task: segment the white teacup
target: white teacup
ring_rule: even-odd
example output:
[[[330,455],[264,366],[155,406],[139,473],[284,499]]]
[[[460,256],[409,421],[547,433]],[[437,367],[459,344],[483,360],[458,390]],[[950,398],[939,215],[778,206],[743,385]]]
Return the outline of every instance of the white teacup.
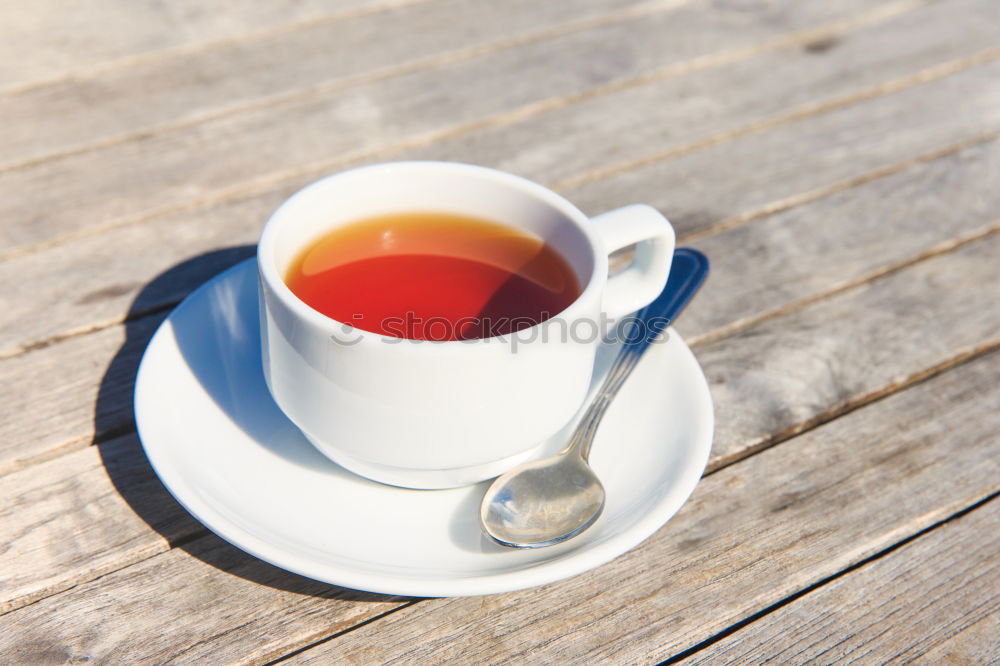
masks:
[[[447,488],[494,477],[535,454],[539,446],[574,416],[586,394],[593,369],[601,322],[616,319],[647,305],[661,292],[668,277],[675,235],[668,221],[651,206],[631,205],[590,219],[562,197],[525,179],[487,168],[446,162],[397,162],[358,168],[330,176],[304,188],[279,207],[266,224],[258,246],[263,366],[267,384],[279,407],[318,449],[348,470],[383,483],[415,488]],[[333,228],[375,215],[436,210],[493,220],[530,232],[544,239],[567,260],[580,282],[582,294],[558,316],[510,335],[463,341],[436,342],[404,340],[353,329],[310,308],[288,289],[283,279],[300,250]],[[637,242],[635,259],[628,268],[608,279],[608,254]]]

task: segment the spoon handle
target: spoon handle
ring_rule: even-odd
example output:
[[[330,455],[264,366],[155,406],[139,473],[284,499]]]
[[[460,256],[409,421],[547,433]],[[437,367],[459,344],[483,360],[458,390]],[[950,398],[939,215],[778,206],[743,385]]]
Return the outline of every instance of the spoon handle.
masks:
[[[681,312],[704,281],[709,271],[709,263],[707,257],[699,251],[691,248],[679,248],[674,251],[669,277],[665,288],[654,301],[637,313],[618,354],[593,401],[580,421],[565,451],[576,449],[584,460],[588,459],[595,434],[607,408],[646,350]]]

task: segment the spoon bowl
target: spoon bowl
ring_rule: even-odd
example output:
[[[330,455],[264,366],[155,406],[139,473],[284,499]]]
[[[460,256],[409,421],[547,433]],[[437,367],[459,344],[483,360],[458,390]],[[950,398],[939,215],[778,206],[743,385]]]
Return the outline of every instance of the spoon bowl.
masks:
[[[605,489],[588,464],[578,455],[559,454],[518,467],[515,474],[503,475],[490,489],[491,501],[481,503],[481,524],[490,528],[488,534],[496,541],[510,547],[533,548],[547,546],[570,538],[583,531],[597,520],[603,509],[605,501]]]

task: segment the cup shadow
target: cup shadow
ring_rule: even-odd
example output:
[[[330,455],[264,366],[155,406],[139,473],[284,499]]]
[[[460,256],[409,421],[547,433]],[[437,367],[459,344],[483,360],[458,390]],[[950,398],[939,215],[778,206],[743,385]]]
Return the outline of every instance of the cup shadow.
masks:
[[[145,455],[135,431],[132,402],[136,374],[142,353],[159,324],[174,304],[209,278],[255,255],[255,245],[241,245],[200,254],[174,265],[146,283],[130,305],[125,322],[125,339],[110,362],[101,380],[94,412],[94,443],[98,448],[105,468],[116,490],[135,513],[174,547],[219,570],[257,584],[301,595],[352,601],[381,602],[401,600],[405,597],[375,594],[326,584],[282,570],[251,556],[211,533],[180,506],[158,479]]]

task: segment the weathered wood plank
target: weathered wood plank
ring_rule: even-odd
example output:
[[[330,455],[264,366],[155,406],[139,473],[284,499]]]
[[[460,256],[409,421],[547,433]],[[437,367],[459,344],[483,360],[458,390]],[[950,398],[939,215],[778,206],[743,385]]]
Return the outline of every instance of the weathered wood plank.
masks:
[[[161,314],[141,319],[126,326],[110,328],[95,334],[71,339],[58,345],[0,363],[0,384],[11,391],[12,400],[4,405],[4,417],[0,424],[11,439],[0,439],[1,458],[0,474],[19,468],[27,460],[37,462],[89,444],[94,436],[109,438],[133,429],[131,398],[139,359],[149,339],[165,315]]]
[[[773,130],[782,142],[776,146],[769,132],[729,140],[722,136],[709,139],[706,143],[723,142],[648,166],[616,173],[604,179],[562,192],[587,210],[621,206],[623,202],[641,200],[674,213],[672,220],[681,235],[702,236],[763,215],[797,205],[906,166],[906,154],[913,157],[947,144],[996,133],[998,121],[995,109],[1000,103],[1000,86],[993,85],[1000,70],[995,61],[926,85],[922,85],[859,105],[783,125]],[[973,105],[968,109],[956,109],[948,94],[969,95]],[[759,154],[756,150],[778,148],[780,153]],[[918,114],[902,110],[927,104]],[[950,102],[955,123],[945,120]],[[720,185],[732,180],[740,183],[739,189]],[[886,143],[885,149],[867,150],[861,146],[876,147]],[[900,162],[893,164],[886,159],[889,153]],[[898,112],[902,123],[894,123],[893,115]]]
[[[995,663],[1000,660],[996,638],[1000,633],[1000,613],[994,613],[952,637],[924,655],[918,662],[932,665],[945,664],[955,665]]]
[[[471,4],[465,0],[439,0],[402,6],[393,12],[363,12],[339,21],[309,22],[299,29],[278,31],[137,62],[132,66],[97,71],[93,76],[76,76],[4,96],[0,109],[0,170],[52,156],[121,141],[164,128],[191,124],[207,118],[303,95],[329,94],[335,89],[509,48],[560,34],[670,8],[685,1],[641,3],[630,0],[574,0],[570,3],[536,3],[529,0]]]
[[[771,660],[784,664],[843,663],[876,659],[882,663],[908,663],[920,657],[927,659],[932,650],[980,622],[988,626],[990,617],[1000,617],[1000,501],[994,500],[871,563],[838,578],[694,654],[680,664],[753,664]],[[986,664],[1000,659],[1000,645],[995,639],[981,642],[980,660],[965,662]]]
[[[943,519],[1000,489],[1000,452],[994,433],[1000,425],[1000,354],[994,352],[707,477],[670,525],[636,550],[588,574],[542,588],[490,597],[422,601],[300,654],[294,661],[350,663],[453,661],[499,663],[528,658],[555,663],[607,661],[648,663],[672,654]],[[263,661],[345,628],[349,611],[354,622],[373,612],[367,604],[346,605],[302,595],[304,582],[284,583],[295,591],[281,592],[244,579],[254,562],[206,537],[186,546],[194,556],[177,549],[0,616],[0,649],[23,660],[42,654],[98,660]],[[895,423],[892,437],[885,437],[885,422]],[[397,606],[378,601],[375,613]],[[269,582],[279,584],[278,573],[271,571]],[[211,558],[212,567],[194,560]]]
[[[174,0],[169,3],[126,0],[93,0],[83,3],[68,3],[63,0],[36,0],[29,4],[13,1],[0,4],[0,95],[4,90],[19,89],[51,79],[91,73],[95,68],[105,68],[161,57],[166,53],[197,48],[203,43],[236,40],[250,33],[274,33],[297,25],[333,21],[346,14],[386,9],[412,2],[405,0],[294,0],[269,0],[238,4],[223,12],[211,10],[196,0]]]
[[[991,283],[1000,276],[1000,233],[848,290],[823,301],[762,322],[726,338],[697,347],[697,355],[709,379],[715,401],[731,406],[718,412],[713,457],[720,465],[737,459],[774,440],[787,437],[812,424],[832,418],[850,408],[876,398],[969,354],[1000,345],[1000,311],[981,285]],[[949,301],[947,316],[939,320],[938,313],[944,311],[943,301]]]
[[[264,189],[286,181],[316,175],[353,159],[375,159],[384,151],[423,144],[456,132],[532,113],[553,103],[566,103],[589,91],[610,89],[712,53],[719,42],[747,56],[790,30],[813,27],[825,20],[844,18],[872,4],[864,0],[846,0],[836,3],[799,3],[786,0],[751,12],[696,3],[678,9],[553,38],[514,49],[337,91],[330,96],[257,109],[0,174],[0,189],[20,194],[0,201],[0,218],[17,222],[0,227],[0,241],[7,254],[101,229]],[[880,6],[868,12],[879,18],[887,11]]]
[[[426,663],[430,661],[500,663],[529,658],[538,663],[649,663],[666,658],[944,518],[1000,488],[998,450],[1000,355],[994,354],[852,414],[704,479],[689,503],[666,528],[639,549],[587,575],[535,590],[483,598],[424,601],[293,657],[290,663]],[[964,420],[985,417],[988,423],[961,425]],[[892,437],[886,437],[886,422],[894,423]],[[969,464],[987,469],[968,470]]]
[[[712,298],[694,302],[680,326],[696,343],[725,333],[810,298],[866,280],[886,270],[953,246],[957,242],[1000,230],[1000,167],[1000,141],[993,140],[837,193],[804,206],[781,212],[691,243],[728,267],[713,273]],[[788,132],[785,147],[792,149],[800,135]],[[756,175],[752,160],[743,164]],[[996,123],[1000,130],[1000,111]]]
[[[906,384],[911,377],[952,362],[968,350],[997,343],[998,313],[990,307],[989,296],[973,286],[990,283],[1000,277],[1000,270],[991,259],[1000,247],[1000,234],[901,271],[831,299],[747,330],[729,342],[725,340],[697,350],[713,388],[719,425],[710,470],[762,446],[774,432],[791,432]],[[90,579],[94,571],[124,567],[168,547],[168,543],[198,533],[185,514],[163,495],[134,439],[126,438],[36,465],[11,475],[10,489],[0,493],[0,517],[0,542],[15,545],[0,557],[0,569],[18,573],[0,604],[13,608]],[[102,518],[78,534],[62,528],[81,504],[99,501]],[[100,469],[98,461],[137,470],[129,474],[113,474],[121,499],[111,490],[109,476]],[[110,405],[129,405],[130,391],[125,384],[105,396]],[[44,524],[64,533],[63,540],[39,552],[47,536]],[[77,468],[85,470],[78,485],[61,485],[54,480],[71,477]],[[114,533],[118,547],[105,548],[99,535]],[[913,319],[934,311],[935,317],[914,325]],[[702,292],[706,299],[712,294],[711,283]],[[78,339],[94,340],[102,334]],[[44,503],[29,499],[47,497]]]
[[[441,159],[468,159],[471,155],[490,164],[555,186],[591,213],[657,195],[675,209],[674,198],[683,194],[676,171],[657,181],[652,178],[618,181],[611,172],[597,179],[614,183],[593,183],[594,174],[618,164],[640,162],[652,152],[669,152],[671,165],[694,151],[702,151],[757,131],[809,124],[816,110],[835,111],[885,93],[915,73],[1000,45],[994,26],[1000,21],[1000,6],[980,0],[961,0],[919,7],[873,24],[840,31],[823,41],[828,49],[819,54],[800,43],[714,68],[656,81],[608,95],[591,98],[520,122],[446,140],[415,153]],[[966,121],[973,127],[992,116],[982,109],[978,118],[972,110]],[[854,175],[882,162],[861,159],[855,165]],[[868,120],[884,124],[883,114],[873,110]],[[641,190],[622,191],[629,182],[645,185]],[[851,143],[851,132],[839,132],[839,142]],[[921,96],[920,103],[935,102],[934,92]],[[819,139],[833,140],[836,134],[804,141],[810,147]],[[991,88],[984,73],[978,86]],[[907,113],[902,104],[896,113]],[[846,158],[844,168],[855,162]],[[583,178],[588,183],[573,186]]]
[[[435,657],[506,660],[555,654],[553,661],[653,660],[690,645],[975,501],[997,489],[997,352],[913,387],[914,379],[997,344],[997,312],[984,294],[964,295],[996,280],[997,235],[914,266],[903,266],[989,231],[990,197],[978,193],[991,176],[993,146],[979,146],[925,166],[909,164],[905,174],[923,178],[926,206],[894,198],[910,179],[873,181],[857,191],[886,198],[884,231],[830,238],[809,252],[831,262],[814,272],[803,265],[796,239],[820,223],[872,209],[848,194],[811,205],[815,223],[793,213],[755,221],[773,239],[763,243],[748,227],[698,241],[729,260],[729,279],[716,282],[718,311],[692,310],[681,331],[710,328],[700,339],[719,406],[738,406],[720,428],[723,449],[713,458],[713,469],[902,386],[909,389],[761,454],[762,459],[805,440],[809,445],[750,468],[756,457],[723,470],[711,495],[698,494],[692,506],[708,512],[668,527],[692,531],[676,548],[662,536],[614,564],[614,573],[530,593],[457,603],[434,601],[397,624],[387,617],[388,647],[416,660],[426,653],[407,652],[426,631]],[[402,607],[398,599],[364,598],[276,571],[206,535],[180,509],[166,499],[128,437],[54,459],[0,480],[0,572],[15,571],[11,586],[23,607],[0,618],[0,640],[21,650],[13,661],[139,660],[224,661],[273,658]],[[128,339],[102,384],[95,417],[86,399],[118,343],[106,335],[104,347],[86,346],[106,331],[36,349],[47,361],[7,377],[23,393],[39,380],[58,397],[54,404],[17,397],[8,404],[38,421],[25,439],[48,432],[49,409],[67,408],[59,427],[83,424],[84,432],[28,456],[36,462],[90,441],[86,428],[101,430],[103,438],[129,428],[128,401],[135,361],[155,317],[108,329]],[[793,150],[768,179],[743,178],[716,209],[713,189],[693,187],[683,219],[694,221],[688,232],[731,226],[763,212],[862,181],[832,165],[811,182],[797,175],[823,162],[848,164],[839,136],[855,134],[849,145],[902,143],[898,153],[911,160],[921,140],[932,149],[953,141],[959,124],[967,126],[959,141],[992,128],[958,106],[953,119],[895,135],[887,119],[858,116],[863,124],[881,122],[888,138],[873,139],[843,126],[828,137],[831,155],[811,158]],[[379,658],[381,620],[344,636],[345,655],[338,639],[300,656],[307,660],[341,656],[366,661]],[[647,172],[643,157],[671,150],[652,133],[643,145],[623,143],[614,163],[638,166],[647,187],[655,187],[658,171]],[[99,300],[119,290],[132,294],[157,271],[116,273],[97,264],[116,279],[70,295]],[[937,647],[937,656],[983,654],[984,620]],[[746,136],[749,145],[774,149],[780,142],[749,143],[759,126],[752,106],[739,112],[751,123],[677,144],[710,149],[715,137]],[[135,307],[136,315],[169,302],[179,289],[166,275]],[[585,182],[600,170],[566,160],[566,178],[530,159],[559,183]],[[728,156],[753,172],[761,164],[736,151],[713,154],[718,177],[730,178],[717,161]],[[64,320],[81,327],[113,322],[121,308],[108,319],[87,316]],[[750,278],[784,261],[791,288],[777,275]],[[942,210],[941,200],[953,203],[939,230],[924,229]],[[886,251],[878,247],[887,230],[907,235]],[[891,206],[913,205],[914,220],[900,222]],[[194,262],[203,272],[226,261],[209,255]],[[777,197],[753,191],[787,179]],[[74,532],[62,542],[47,538],[62,526]],[[114,488],[103,464],[120,467]],[[931,104],[924,118],[943,115],[944,106]],[[212,245],[232,244],[223,227]],[[596,202],[626,190],[595,191]],[[179,256],[190,256],[192,246],[177,240]],[[821,39],[809,46],[815,55],[827,47]],[[997,88],[987,79],[982,101]],[[909,125],[915,116],[896,116],[896,123]],[[736,338],[716,339],[750,325]],[[871,163],[884,173],[884,155]],[[68,359],[66,352],[96,356]]]
[[[711,282],[680,324],[681,332],[695,340],[817,296],[948,246],[957,238],[974,237],[996,226],[1000,194],[993,185],[1000,167],[1000,146],[995,141],[871,182],[825,200],[700,241],[697,245],[717,259]],[[68,340],[0,362],[0,378],[10,415],[0,426],[0,469],[18,467],[23,461],[48,456],[61,446],[84,446],[96,432],[101,438],[129,427],[131,386],[138,358],[153,329],[153,322],[141,320]],[[220,265],[250,255],[251,247],[196,258],[168,271],[145,286],[132,309],[138,313],[189,286],[193,276],[203,279]],[[940,335],[959,349],[984,341],[979,337],[991,324],[987,310],[983,328],[955,329],[946,321],[934,321],[912,330],[899,332],[905,339],[928,328],[942,328]],[[901,358],[884,366],[894,373],[905,373],[910,362],[923,369],[952,358],[947,343],[939,348],[914,344],[916,356]],[[104,259],[106,272],[116,273],[115,255],[121,255],[120,245],[93,246],[94,255],[85,265],[96,271]],[[48,270],[64,269],[65,288],[82,283],[85,271],[70,272],[71,256],[64,265],[53,260]],[[974,293],[959,298],[955,307],[979,308],[978,296]],[[880,389],[891,376],[882,375],[856,395]],[[39,423],[36,405],[45,405],[51,416]],[[213,226],[207,224],[187,229],[191,238]],[[816,266],[815,252],[823,253],[825,265]],[[82,295],[80,307],[85,309],[92,296]],[[136,238],[136,245],[157,240]],[[773,435],[764,429],[758,437]]]
[[[144,456],[135,434],[74,452],[15,474],[0,477],[0,529],[4,537],[0,551],[0,614],[152,556],[189,537],[204,534],[204,528],[174,501],[156,478]]]
[[[681,156],[620,191],[594,183],[569,194],[593,212],[625,203],[623,196],[658,202],[684,235],[717,223],[719,219],[751,214],[761,205],[793,201],[841,186],[841,181],[876,169],[893,168],[921,153],[973,137],[999,124],[1000,102],[987,79],[996,72],[979,68],[930,84],[816,116],[788,126],[726,142],[709,150]],[[139,292],[161,271],[199,252],[236,243],[253,243],[266,216],[293,188],[289,187],[204,210],[175,214],[140,225],[124,227],[0,263],[0,281],[32,283],[31,294],[12,290],[0,295],[5,317],[0,324],[0,356],[9,355],[51,337],[120,321],[131,308],[133,313],[173,303],[222,265],[200,262],[201,269],[174,276],[167,289]],[[735,91],[717,115],[696,111],[701,104],[667,109],[648,122],[675,132],[665,145],[709,134],[784,108],[781,100],[802,90],[820,94],[805,81],[828,82],[831,93],[853,89],[859,83],[875,82],[943,55],[964,42],[948,31],[932,29],[942,21],[936,5],[900,18],[921,19],[909,27],[890,22],[842,39],[847,43],[822,58],[803,52],[753,58],[753,72],[741,65],[733,75],[723,68],[698,75],[700,95],[685,92],[680,79],[661,82],[666,97],[706,99],[712,90]],[[536,159],[508,165],[529,141],[521,124],[510,126],[503,142],[492,129],[403,156],[480,162],[513,169],[544,181],[546,171],[568,160],[569,145],[544,122],[537,133],[537,144],[551,147],[550,163]],[[607,109],[609,120],[598,122],[598,115],[582,119],[580,124],[614,128],[599,131],[574,163],[582,170],[597,163],[626,130],[617,131],[616,114]],[[900,39],[901,27],[931,29],[928,40]],[[603,110],[573,105],[562,118],[568,128],[575,126],[570,109],[579,107],[586,117]],[[970,0],[964,7],[985,26],[987,16],[976,12],[982,0]],[[761,78],[779,87],[737,85],[739,81]],[[955,95],[965,100],[958,113],[950,101]],[[784,155],[794,156],[801,168],[792,168]],[[650,142],[630,144],[636,150],[646,150]],[[780,71],[781,76],[766,80],[769,71]],[[1000,11],[1000,5],[991,2],[988,11]]]
[[[330,632],[335,633],[407,604],[405,599],[369,594],[331,586],[290,574],[246,555],[215,536],[205,536],[186,545],[52,598],[65,602],[66,620],[58,630],[44,622],[32,622],[24,613],[38,612],[48,599],[0,617],[4,636],[0,641],[0,654],[13,663],[77,663],[89,658],[105,663],[264,663]]]

